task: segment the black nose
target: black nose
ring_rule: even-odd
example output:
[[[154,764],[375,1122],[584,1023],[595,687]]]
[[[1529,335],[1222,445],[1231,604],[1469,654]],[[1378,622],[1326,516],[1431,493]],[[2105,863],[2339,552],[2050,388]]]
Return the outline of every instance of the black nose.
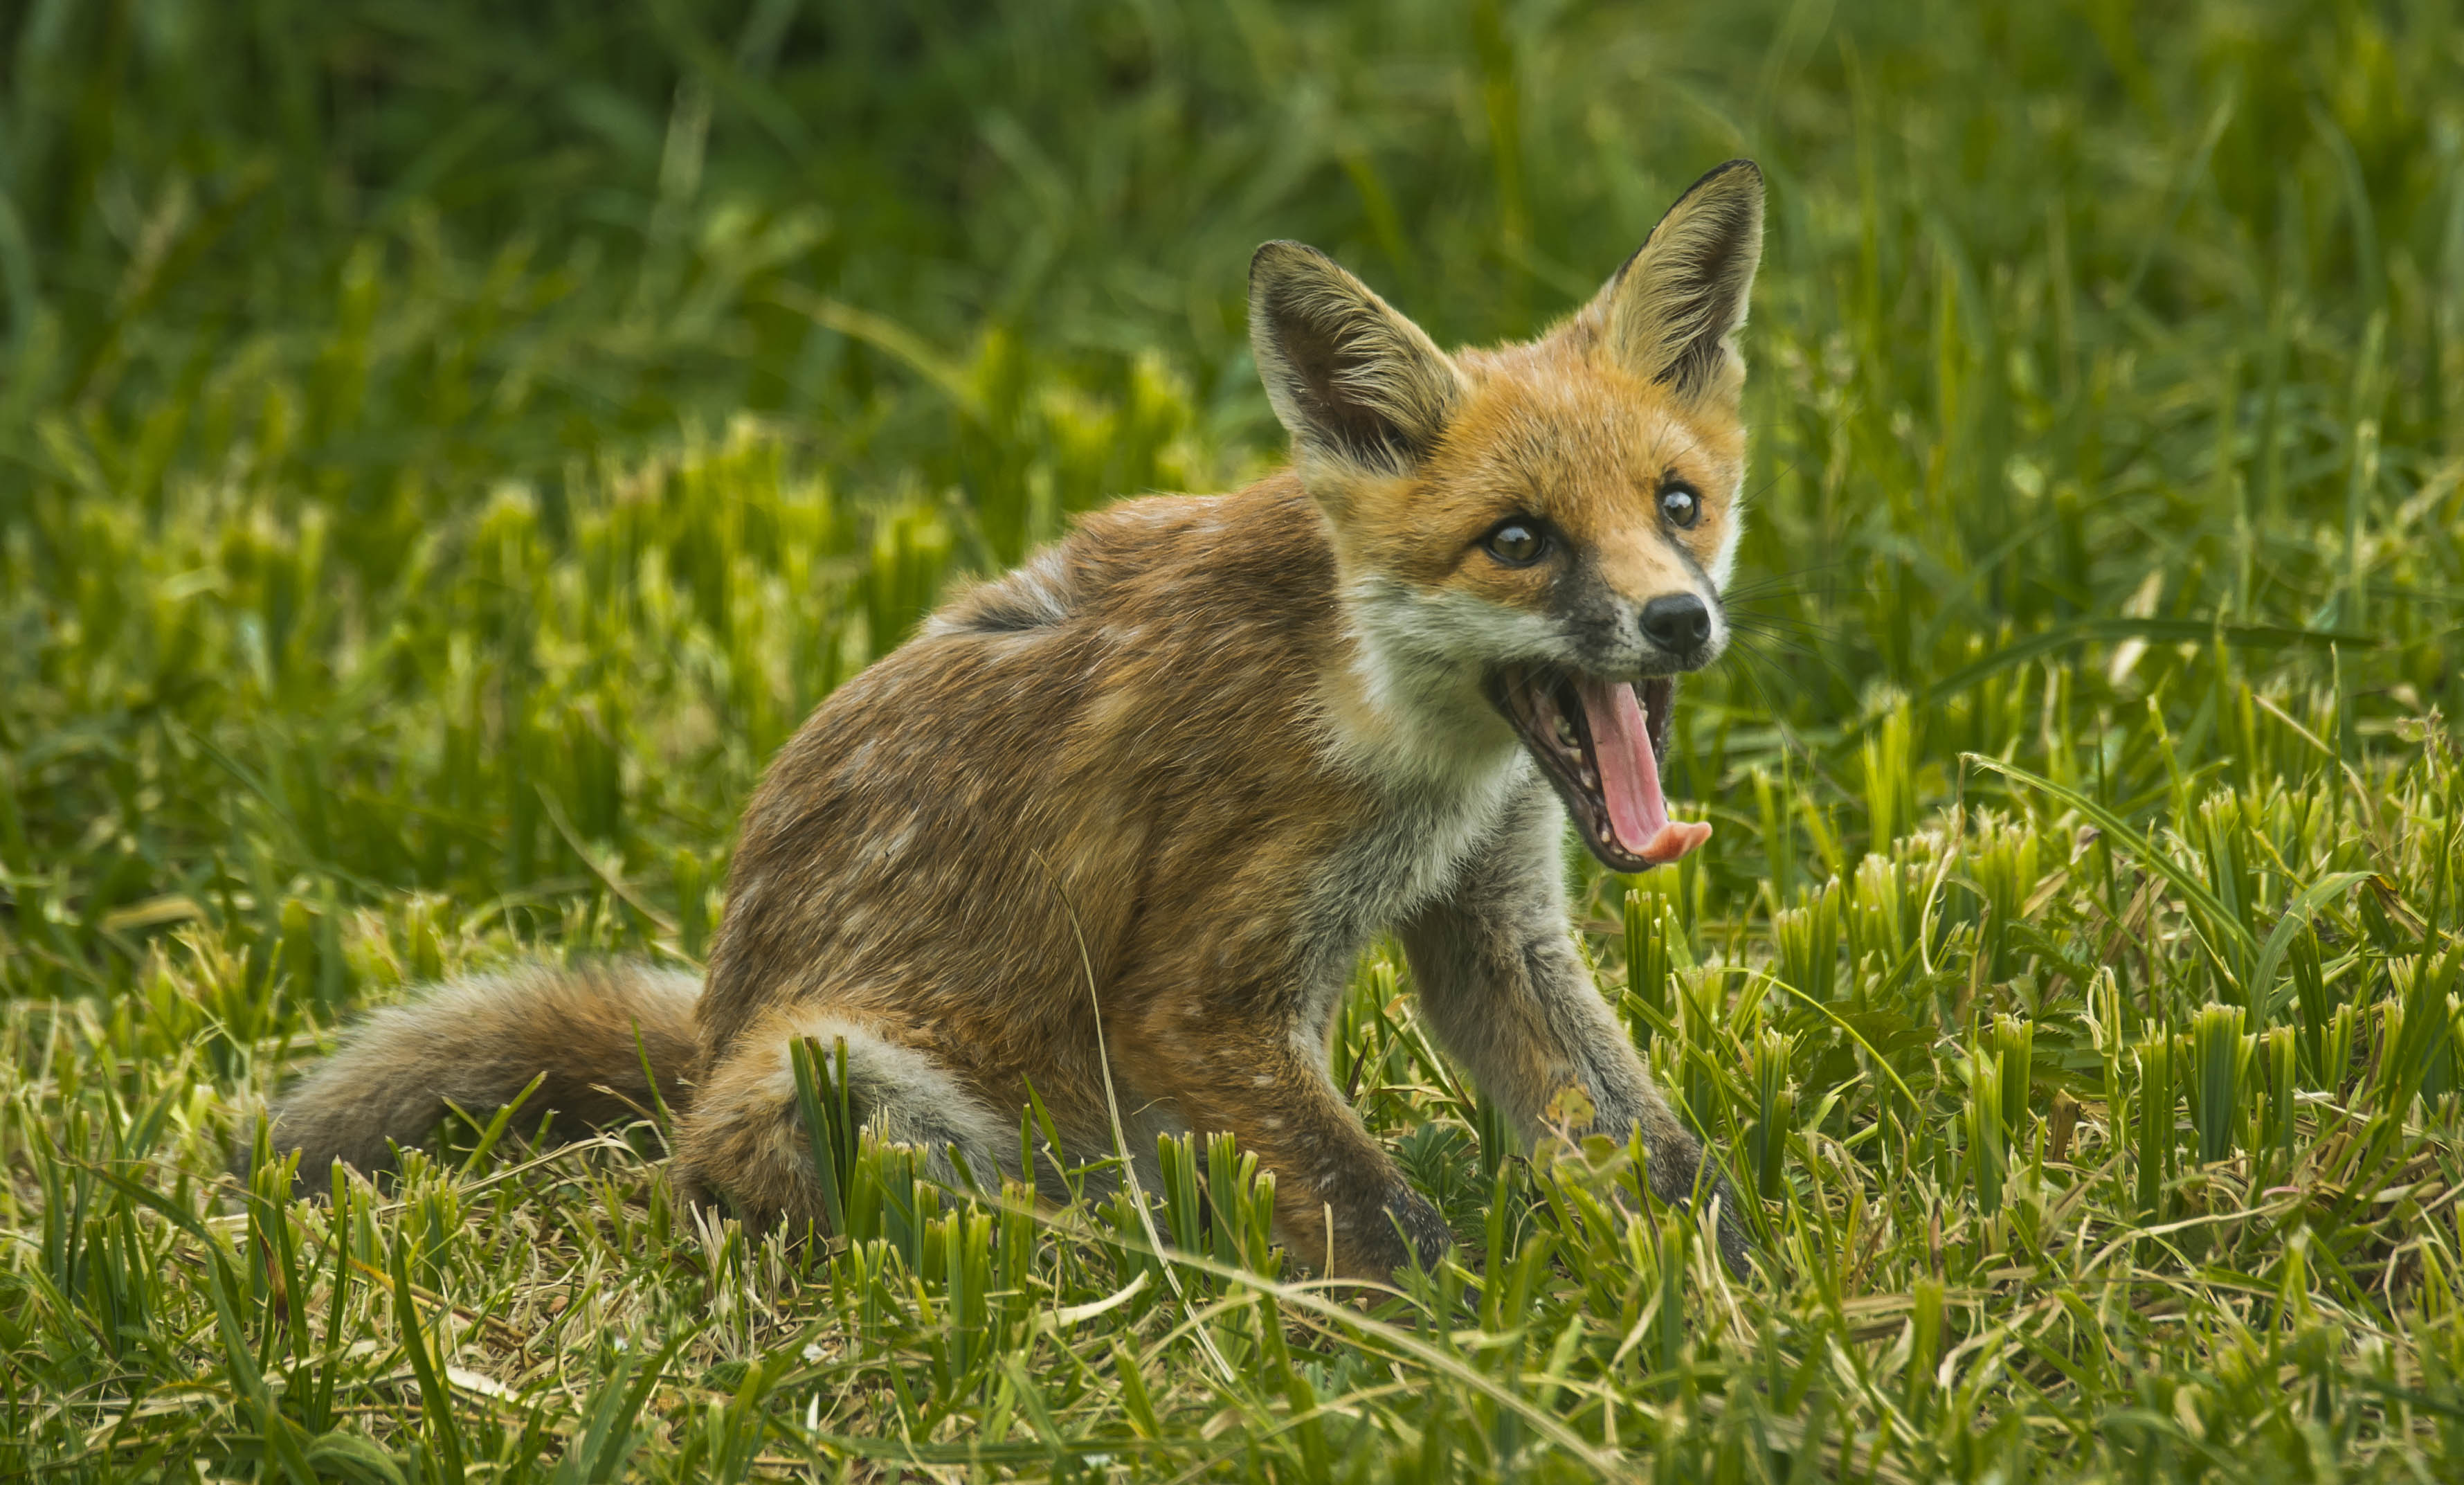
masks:
[[[1660,596],[1648,602],[1640,610],[1639,623],[1643,634],[1663,650],[1675,654],[1684,654],[1701,647],[1709,638],[1711,624],[1708,609],[1700,597],[1688,593]]]

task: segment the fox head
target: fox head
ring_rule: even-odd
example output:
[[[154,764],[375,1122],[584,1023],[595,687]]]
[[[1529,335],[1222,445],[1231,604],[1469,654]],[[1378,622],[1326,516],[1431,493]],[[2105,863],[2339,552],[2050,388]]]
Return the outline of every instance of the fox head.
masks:
[[[1556,785],[1592,850],[1613,868],[1635,872],[1691,851],[1709,828],[1667,821],[1657,776],[1677,676],[1710,662],[1729,637],[1721,601],[1741,529],[1743,361],[1734,344],[1760,256],[1764,189],[1757,166],[1736,160],[1695,182],[1591,301],[1534,342],[1452,354],[1315,249],[1281,241],[1259,249],[1250,273],[1250,339],[1267,395],[1293,441],[1296,471],[1326,518],[1375,712],[1391,717],[1503,716]]]

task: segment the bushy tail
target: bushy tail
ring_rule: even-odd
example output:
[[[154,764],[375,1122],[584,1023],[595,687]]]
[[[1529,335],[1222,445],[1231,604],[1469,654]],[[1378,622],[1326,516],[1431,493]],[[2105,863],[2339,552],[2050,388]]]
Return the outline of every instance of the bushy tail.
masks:
[[[693,974],[621,961],[562,969],[532,966],[442,983],[416,1002],[377,1011],[270,1111],[272,1146],[277,1154],[298,1149],[301,1187],[321,1189],[333,1159],[371,1173],[389,1164],[388,1141],[409,1145],[429,1137],[452,1105],[482,1119],[510,1102],[543,1073],[541,1087],[521,1107],[524,1126],[553,1110],[552,1131],[570,1135],[641,1117],[654,1105],[645,1063],[656,1077],[658,1097],[678,1107],[697,1046],[693,1013],[702,981]]]

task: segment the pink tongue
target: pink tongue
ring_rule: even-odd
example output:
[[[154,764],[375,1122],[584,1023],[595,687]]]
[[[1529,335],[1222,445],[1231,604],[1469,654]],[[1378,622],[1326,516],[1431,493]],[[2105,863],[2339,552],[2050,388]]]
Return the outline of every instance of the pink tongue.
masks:
[[[1708,823],[1672,822],[1668,817],[1644,716],[1632,683],[1605,684],[1586,677],[1577,682],[1592,735],[1605,800],[1618,847],[1657,866],[1674,861],[1700,846],[1712,832]]]

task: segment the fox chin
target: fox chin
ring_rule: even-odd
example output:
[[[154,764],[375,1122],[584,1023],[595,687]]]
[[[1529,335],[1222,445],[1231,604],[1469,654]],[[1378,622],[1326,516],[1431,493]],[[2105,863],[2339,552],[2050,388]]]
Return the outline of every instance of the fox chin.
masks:
[[[1742,327],[1761,250],[1764,188],[1753,164],[1734,161],[1696,181],[1591,301],[1532,342],[1448,352],[1327,255],[1290,241],[1259,248],[1249,270],[1250,338],[1265,390],[1292,443],[1290,466],[1236,494],[1133,499],[1090,515],[1012,572],[954,595],[905,645],[834,692],[774,759],[745,813],[706,978],[620,962],[462,978],[368,1018],[271,1112],[272,1143],[320,1176],[335,1159],[372,1172],[455,1107],[498,1108],[544,1075],[529,1111],[555,1110],[561,1127],[625,1120],[660,1098],[676,1112],[671,1176],[681,1193],[763,1225],[822,1219],[789,1053],[798,1037],[845,1040],[853,1102],[880,1135],[1020,1176],[1019,1114],[1033,1084],[1069,1160],[1151,1148],[1158,1132],[1229,1131],[1273,1173],[1281,1240],[1356,1277],[1439,1262],[1448,1229],[1330,1081],[1330,1024],[1359,954],[1379,932],[1400,940],[1424,1025],[1529,1139],[1569,1087],[1603,1134],[1640,1137],[1655,1195],[1708,1216],[1732,1268],[1749,1251],[1734,1193],[1663,1098],[1576,950],[1559,846],[1568,824],[1609,868],[1636,873],[1699,850],[1711,827],[1670,817],[1660,775],[1680,677],[1713,661],[1730,634],[1721,600],[1743,521]]]

